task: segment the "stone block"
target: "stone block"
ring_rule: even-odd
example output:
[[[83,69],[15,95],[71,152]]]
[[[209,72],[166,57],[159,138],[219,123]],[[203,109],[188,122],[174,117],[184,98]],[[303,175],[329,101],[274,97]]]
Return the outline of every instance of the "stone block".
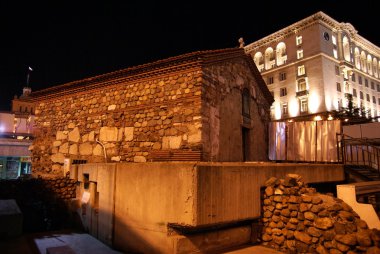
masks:
[[[124,132],[125,137],[125,141],[132,141],[133,139],[134,131],[134,127],[125,127]]]
[[[82,155],[92,155],[93,153],[93,149],[91,144],[87,142],[87,143],[80,144],[79,149],[79,154]]]
[[[99,137],[100,141],[111,142],[116,142],[118,138],[118,129],[115,127],[101,127],[100,132],[100,133]]]
[[[67,134],[63,131],[57,131],[56,138],[56,140],[66,140],[67,138]]]
[[[69,141],[73,142],[78,143],[81,137],[80,138],[80,133],[78,127],[76,127],[71,131],[69,132],[68,137]]]
[[[63,164],[65,157],[62,153],[59,153],[51,155],[51,160],[56,163],[61,163]]]

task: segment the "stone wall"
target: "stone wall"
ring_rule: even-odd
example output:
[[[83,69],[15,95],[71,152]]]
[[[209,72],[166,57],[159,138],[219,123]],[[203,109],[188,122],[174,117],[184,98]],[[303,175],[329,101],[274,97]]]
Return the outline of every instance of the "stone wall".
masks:
[[[123,83],[116,86],[107,87],[89,92],[76,93],[64,97],[41,102],[36,108],[36,125],[38,129],[35,133],[36,138],[31,148],[33,155],[33,173],[42,175],[46,173],[53,174],[61,174],[64,158],[81,159],[90,162],[105,162],[104,149],[106,153],[106,161],[144,162],[148,160],[151,151],[173,149],[201,149],[201,137],[200,130],[201,126],[200,115],[201,72],[197,71],[185,73],[165,76],[139,82]]]
[[[49,176],[62,174],[62,168],[65,158],[95,162],[137,162],[174,160],[189,161],[243,161],[243,136],[242,125],[250,132],[245,144],[249,144],[249,154],[245,160],[267,160],[267,126],[269,115],[270,94],[260,76],[251,59],[241,50],[233,49],[225,52],[222,49],[212,62],[213,53],[197,53],[177,57],[182,61],[166,60],[127,70],[108,74],[63,85],[41,93],[42,97],[34,96],[37,101],[35,124],[36,128],[34,144],[29,148],[32,152],[32,167],[34,175]],[[249,106],[251,114],[247,119],[242,117],[242,92],[244,88],[248,89],[250,96]],[[206,54],[205,64],[201,64],[202,54]]]
[[[368,229],[366,222],[359,217],[352,209],[352,208],[341,200],[328,195],[323,195],[316,192],[314,188],[309,188],[306,184],[301,181],[301,176],[294,174],[288,174],[285,179],[280,179],[273,177],[267,181],[263,201],[263,216],[262,214],[263,225],[262,244],[287,253],[380,253],[380,231],[373,229]]]
[[[268,161],[268,124],[270,120],[270,105],[259,88],[258,81],[254,76],[247,61],[242,58],[209,66],[205,68],[203,77],[204,89],[202,95],[202,100],[203,104],[202,111],[202,127],[205,135],[204,144],[204,152],[208,154],[208,161],[243,161],[242,130],[243,127],[249,130],[248,138],[245,142],[248,150],[248,155],[244,160],[251,161]],[[250,99],[249,107],[250,117],[243,117],[242,112],[242,93],[245,88],[249,91]]]

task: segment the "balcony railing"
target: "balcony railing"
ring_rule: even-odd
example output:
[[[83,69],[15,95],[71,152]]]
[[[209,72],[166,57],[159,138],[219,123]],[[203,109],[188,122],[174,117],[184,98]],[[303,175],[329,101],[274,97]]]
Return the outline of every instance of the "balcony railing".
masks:
[[[307,90],[304,90],[296,92],[296,96],[299,97],[305,96],[309,94],[309,91]]]

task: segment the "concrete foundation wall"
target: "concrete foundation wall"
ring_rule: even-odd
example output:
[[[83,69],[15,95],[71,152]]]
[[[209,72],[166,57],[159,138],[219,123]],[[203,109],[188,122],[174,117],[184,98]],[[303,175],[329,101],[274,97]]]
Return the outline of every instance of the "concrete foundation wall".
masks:
[[[90,198],[84,223],[88,224],[90,232],[103,241],[125,251],[135,251],[147,253],[181,253],[185,249],[190,248],[204,250],[211,247],[205,243],[207,237],[205,233],[201,233],[194,235],[178,235],[171,226],[196,230],[226,225],[237,222],[246,221],[260,217],[260,189],[270,176],[283,177],[288,173],[296,173],[302,176],[305,182],[319,182],[340,181],[344,180],[343,165],[311,164],[240,163],[187,163],[163,162],[161,163],[129,163],[107,164],[88,164],[80,165],[78,169],[78,179],[83,190],[83,174],[89,174],[89,191],[95,193],[95,199]],[[237,230],[225,231],[228,236],[230,246],[234,246],[238,243],[242,244],[250,233],[243,230]],[[213,242],[223,241],[222,234],[218,235],[216,230]],[[97,209],[97,213],[89,212]]]

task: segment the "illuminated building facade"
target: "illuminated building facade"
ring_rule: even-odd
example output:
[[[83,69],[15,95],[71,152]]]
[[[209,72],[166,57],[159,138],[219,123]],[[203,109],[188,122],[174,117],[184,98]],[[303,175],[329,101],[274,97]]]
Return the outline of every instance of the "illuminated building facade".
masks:
[[[251,55],[255,62],[275,100],[271,108],[271,116],[273,120],[297,118],[312,118],[317,117],[327,118],[331,111],[340,109],[348,105],[348,96],[352,95],[353,106],[369,110],[372,117],[380,116],[380,48],[359,35],[353,26],[348,23],[340,23],[322,12],[319,12],[244,47],[246,52]]]
[[[32,145],[33,134],[34,114],[33,112],[34,108],[33,103],[29,101],[29,95],[31,91],[30,87],[23,87],[23,93],[19,98],[15,97],[12,101],[12,108],[11,112],[0,112],[0,179],[15,179],[23,175],[29,175],[31,172],[31,153],[28,148]]]

